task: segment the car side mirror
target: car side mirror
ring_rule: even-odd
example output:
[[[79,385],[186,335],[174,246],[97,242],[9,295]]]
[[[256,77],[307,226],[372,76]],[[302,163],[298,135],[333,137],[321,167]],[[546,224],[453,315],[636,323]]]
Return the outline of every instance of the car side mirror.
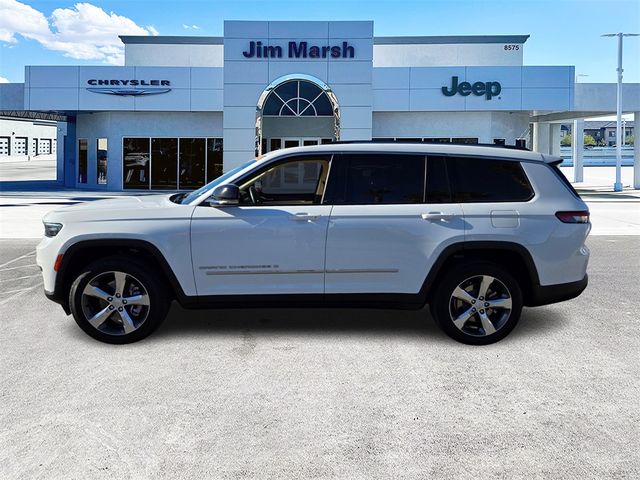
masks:
[[[240,195],[238,186],[234,184],[226,184],[218,186],[214,189],[208,203],[210,206],[233,205],[239,205],[239,197]]]

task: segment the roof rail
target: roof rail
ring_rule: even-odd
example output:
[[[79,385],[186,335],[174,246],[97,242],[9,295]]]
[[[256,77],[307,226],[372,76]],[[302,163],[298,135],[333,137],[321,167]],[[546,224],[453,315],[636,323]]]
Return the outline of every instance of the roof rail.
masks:
[[[384,143],[414,144],[425,145],[464,145],[476,147],[476,146],[518,150],[531,151],[524,146],[500,144],[476,143],[466,143],[444,142],[411,141],[396,140],[390,139],[376,139],[374,140],[355,140],[333,141],[329,144],[361,144]]]

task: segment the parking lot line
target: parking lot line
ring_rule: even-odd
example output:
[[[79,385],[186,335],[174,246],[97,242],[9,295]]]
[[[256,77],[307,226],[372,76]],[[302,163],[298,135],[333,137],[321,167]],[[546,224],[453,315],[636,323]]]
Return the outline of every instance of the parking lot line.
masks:
[[[5,263],[0,265],[0,268],[2,268],[13,263],[22,259],[27,258],[31,256],[35,255],[36,251],[35,250],[33,251],[13,259]]]

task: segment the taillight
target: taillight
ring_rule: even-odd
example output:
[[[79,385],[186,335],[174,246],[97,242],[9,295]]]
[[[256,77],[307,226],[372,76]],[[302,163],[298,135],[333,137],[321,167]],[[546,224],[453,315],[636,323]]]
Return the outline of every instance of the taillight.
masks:
[[[564,223],[580,224],[584,224],[589,223],[590,212],[587,210],[583,211],[564,211],[556,212],[556,217]]]

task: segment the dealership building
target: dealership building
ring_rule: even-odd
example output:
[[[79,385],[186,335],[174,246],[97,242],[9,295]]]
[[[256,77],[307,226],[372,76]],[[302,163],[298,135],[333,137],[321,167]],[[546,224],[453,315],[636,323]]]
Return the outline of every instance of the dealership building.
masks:
[[[301,22],[225,21],[224,37],[121,36],[125,49],[125,66],[25,66],[25,83],[0,85],[0,115],[58,121],[57,143],[58,179],[68,187],[113,190],[166,190],[195,188],[253,157],[280,148],[350,140],[376,140],[521,144],[538,151],[559,155],[561,124],[573,121],[574,133],[584,128],[582,118],[616,112],[616,85],[577,83],[574,66],[522,65],[528,35],[376,37],[372,21]],[[623,94],[625,114],[640,111],[640,84],[625,84]],[[0,137],[10,151],[14,138],[1,127]]]

